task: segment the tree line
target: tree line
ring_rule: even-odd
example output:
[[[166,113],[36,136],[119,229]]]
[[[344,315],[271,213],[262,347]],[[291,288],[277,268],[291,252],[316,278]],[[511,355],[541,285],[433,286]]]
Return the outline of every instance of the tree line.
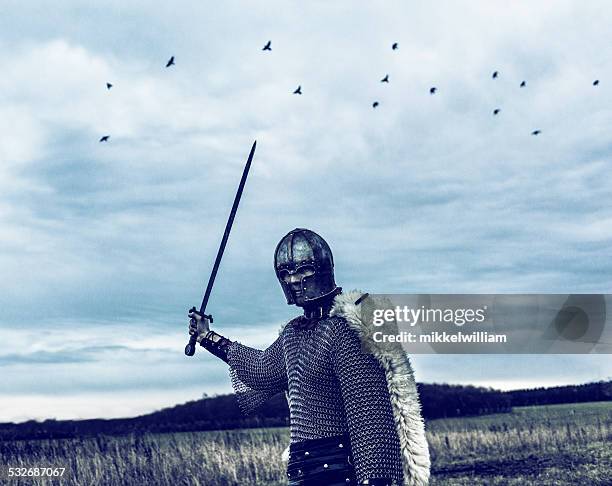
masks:
[[[31,421],[17,424],[11,423],[0,424],[0,440],[65,438],[110,435],[195,431],[282,426],[289,425],[289,415],[287,401],[282,393],[271,399],[261,410],[250,416],[242,416],[234,395],[224,395],[204,398],[141,416],[122,419],[59,420]],[[418,384],[423,413],[426,420],[448,417],[456,417],[509,412],[516,406],[556,404],[612,400],[612,381],[601,381],[593,383],[555,387],[507,391],[471,386],[440,384]]]

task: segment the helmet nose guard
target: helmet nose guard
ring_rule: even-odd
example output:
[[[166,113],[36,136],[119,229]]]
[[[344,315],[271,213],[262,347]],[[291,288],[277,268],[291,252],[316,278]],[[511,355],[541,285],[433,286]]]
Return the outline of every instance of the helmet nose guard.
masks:
[[[291,287],[281,276],[281,272],[295,273],[303,267],[312,267],[314,271],[313,275],[304,276],[300,281],[300,290],[305,304],[315,300],[324,298],[336,293],[339,288],[335,285],[333,257],[330,247],[323,238],[311,230],[300,228],[296,228],[283,237],[277,246],[275,252],[275,271],[286,298],[288,304],[296,304],[296,297]]]

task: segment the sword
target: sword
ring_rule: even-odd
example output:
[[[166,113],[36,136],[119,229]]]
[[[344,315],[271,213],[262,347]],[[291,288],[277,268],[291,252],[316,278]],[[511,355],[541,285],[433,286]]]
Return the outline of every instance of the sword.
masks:
[[[206,308],[212,289],[215,279],[225,248],[230,233],[247,177],[255,151],[256,145],[256,140],[252,147],[245,166],[225,229],[216,257],[213,267],[200,308],[199,314],[213,322],[212,316],[205,316]],[[191,335],[188,343],[185,347],[185,355],[192,356],[195,354],[197,335]],[[190,310],[195,312],[195,306]]]

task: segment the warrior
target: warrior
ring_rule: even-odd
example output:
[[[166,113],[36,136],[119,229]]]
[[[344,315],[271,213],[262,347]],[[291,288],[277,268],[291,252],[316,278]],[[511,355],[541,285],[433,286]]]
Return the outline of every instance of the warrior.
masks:
[[[203,347],[229,364],[232,384],[243,412],[250,413],[279,391],[287,394],[290,416],[290,447],[286,474],[289,486],[350,485],[389,485],[421,486],[428,484],[430,460],[418,395],[410,362],[402,349],[389,350],[365,349],[363,343],[368,334],[368,326],[361,318],[359,292],[344,292],[335,284],[333,255],[327,242],[313,231],[298,228],[285,235],[276,247],[274,262],[276,274],[289,305],[301,307],[303,314],[286,323],[275,341],[265,350],[253,349],[210,330],[209,318],[193,309],[189,312],[190,322],[189,331]]]

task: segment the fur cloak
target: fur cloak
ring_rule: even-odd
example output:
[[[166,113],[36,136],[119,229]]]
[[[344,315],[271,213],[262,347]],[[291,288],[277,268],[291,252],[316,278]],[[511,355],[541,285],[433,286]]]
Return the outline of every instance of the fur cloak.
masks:
[[[363,344],[376,358],[385,372],[396,427],[400,441],[404,478],[404,486],[426,486],[429,480],[430,472],[430,462],[429,449],[425,434],[424,423],[421,413],[421,408],[413,372],[409,359],[399,343],[376,343],[372,338],[373,333],[380,329],[367,322],[363,322],[361,306],[372,303],[370,298],[357,305],[355,303],[363,293],[358,291],[352,291],[336,296],[331,312],[331,316],[340,316],[346,319],[351,327],[360,337]]]

